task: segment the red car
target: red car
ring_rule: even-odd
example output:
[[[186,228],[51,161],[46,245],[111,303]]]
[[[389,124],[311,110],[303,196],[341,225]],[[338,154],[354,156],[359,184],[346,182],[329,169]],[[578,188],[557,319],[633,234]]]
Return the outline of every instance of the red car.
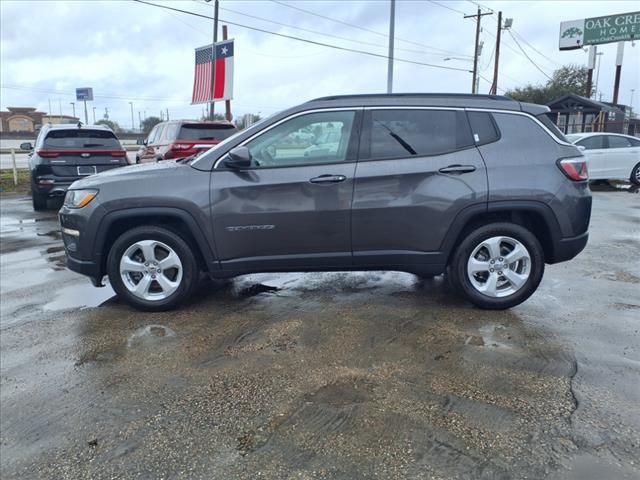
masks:
[[[136,163],[157,161],[162,160],[184,158],[208,149],[212,146],[233,135],[238,131],[235,125],[226,121],[203,121],[174,120],[159,123],[152,129],[147,138],[142,144],[136,155]]]

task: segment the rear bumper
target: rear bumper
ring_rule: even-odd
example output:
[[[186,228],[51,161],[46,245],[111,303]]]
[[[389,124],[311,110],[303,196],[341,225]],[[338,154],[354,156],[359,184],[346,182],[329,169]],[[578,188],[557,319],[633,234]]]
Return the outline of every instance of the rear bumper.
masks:
[[[554,256],[553,261],[548,263],[557,263],[570,260],[579,254],[587,245],[589,235],[587,231],[582,234],[574,237],[563,238],[558,241],[554,247]]]

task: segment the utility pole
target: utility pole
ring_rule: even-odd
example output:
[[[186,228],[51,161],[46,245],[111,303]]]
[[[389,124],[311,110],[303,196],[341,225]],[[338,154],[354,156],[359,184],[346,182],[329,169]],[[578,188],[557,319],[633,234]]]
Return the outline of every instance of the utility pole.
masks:
[[[166,120],[169,120],[169,115],[168,106],[166,109]]]
[[[621,70],[623,58],[624,48],[624,41],[618,42],[616,60],[616,67],[615,76],[613,97],[612,102],[614,105],[618,104],[619,89],[620,85]]]
[[[135,130],[134,115],[133,102],[128,102],[130,106],[131,113],[132,131]]]
[[[388,94],[392,93],[393,87],[393,75],[394,41],[395,17],[395,0],[390,0],[390,10],[389,33],[389,39],[388,60],[387,83],[387,92]]]
[[[230,100],[225,100],[225,118],[228,122],[232,120],[231,109],[231,104]],[[228,38],[228,29],[227,25],[223,25],[222,30],[223,36],[223,40],[227,40]]]
[[[595,67],[597,51],[597,46],[595,45],[589,46],[588,67],[587,83],[585,95],[587,98],[591,98],[593,91],[593,71]]]
[[[93,124],[95,124],[96,120],[96,107],[94,107],[96,106],[92,107],[93,113]]]
[[[216,52],[216,48],[218,25],[218,20],[219,0],[214,0],[214,9],[213,30],[212,47],[211,70],[211,92],[210,115],[210,120],[214,120],[214,96],[215,74]],[[213,0],[204,0],[210,2]]]
[[[477,71],[479,44],[479,40],[481,21],[481,17],[487,15],[491,15],[492,12],[481,13],[480,7],[478,7],[476,15],[465,15],[464,18],[476,18],[476,32],[475,39],[474,62],[473,67],[472,90],[472,94],[476,94],[477,92],[476,82],[477,78]]]
[[[594,90],[594,96],[598,91],[599,76],[601,61],[601,56],[604,55],[604,52],[598,52],[595,54],[597,58],[597,63],[596,78]],[[600,101],[602,97],[600,93]]]
[[[138,111],[139,123],[139,130],[142,131],[142,120],[141,113],[142,112]]]
[[[75,117],[75,102],[70,102],[70,103],[72,106],[73,117]]]
[[[505,19],[504,26],[502,24],[502,13],[500,10],[498,13],[498,26],[496,38],[495,60],[494,67],[494,74],[490,94],[497,95],[498,78],[499,66],[499,62],[501,39],[501,31],[511,28],[514,19],[510,18]]]

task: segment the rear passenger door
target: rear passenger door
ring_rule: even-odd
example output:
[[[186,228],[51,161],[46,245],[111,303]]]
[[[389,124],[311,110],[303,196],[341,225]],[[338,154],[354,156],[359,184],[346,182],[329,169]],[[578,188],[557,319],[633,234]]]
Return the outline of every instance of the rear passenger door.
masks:
[[[373,108],[366,110],[352,206],[352,239],[354,264],[361,265],[397,264],[395,265],[443,263],[442,257],[439,253],[446,233],[457,214],[465,208],[474,205],[485,206],[487,199],[487,178],[482,158],[475,147],[471,130],[464,111],[460,109],[402,108]]]

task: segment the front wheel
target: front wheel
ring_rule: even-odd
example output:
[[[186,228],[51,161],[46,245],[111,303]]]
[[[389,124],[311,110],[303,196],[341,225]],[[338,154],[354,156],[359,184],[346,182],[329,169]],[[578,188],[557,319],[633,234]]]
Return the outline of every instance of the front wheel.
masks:
[[[126,232],[116,239],[109,253],[107,261],[107,271],[111,284],[118,295],[128,303],[138,309],[150,311],[163,311],[171,309],[188,299],[196,287],[199,273],[194,254],[188,243],[173,231],[157,226],[142,226]]]
[[[631,183],[635,185],[640,186],[640,163],[638,163],[633,169],[631,173],[630,178]]]
[[[466,299],[480,308],[489,309],[507,309],[522,303],[534,293],[542,278],[544,271],[544,253],[538,240],[530,231],[521,226],[508,223],[496,223],[481,227],[468,234],[455,251],[451,266],[452,281],[456,288],[460,289]]]

